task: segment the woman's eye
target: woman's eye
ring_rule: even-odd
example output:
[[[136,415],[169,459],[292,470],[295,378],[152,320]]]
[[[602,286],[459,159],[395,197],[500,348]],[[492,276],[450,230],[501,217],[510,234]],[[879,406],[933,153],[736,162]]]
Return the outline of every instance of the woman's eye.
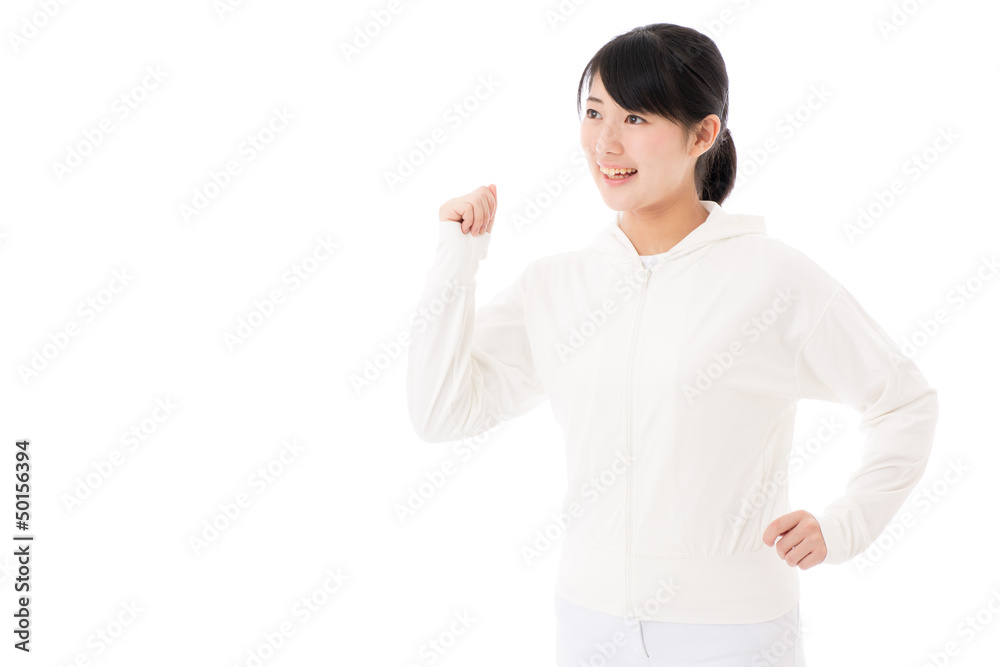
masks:
[[[640,124],[648,122],[635,114],[631,114],[626,117],[626,122],[629,122],[629,119],[634,118],[639,122],[631,122],[628,124]],[[597,118],[601,115],[596,110],[592,109],[587,109],[585,113],[585,118]],[[591,115],[592,112],[595,115]]]

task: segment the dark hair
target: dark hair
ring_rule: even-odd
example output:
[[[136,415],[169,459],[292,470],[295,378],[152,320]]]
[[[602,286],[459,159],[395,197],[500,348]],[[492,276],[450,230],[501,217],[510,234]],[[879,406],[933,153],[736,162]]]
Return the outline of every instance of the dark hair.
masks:
[[[712,147],[697,159],[694,176],[699,199],[722,203],[734,188],[737,162],[736,152],[728,126],[728,78],[723,58],[714,41],[696,30],[675,24],[658,23],[638,27],[616,37],[600,48],[585,68],[578,87],[577,106],[581,116],[581,100],[585,82],[589,90],[595,73],[599,73],[604,88],[620,107],[634,113],[653,113],[664,117],[692,132],[699,121],[714,113],[721,120],[720,131]]]

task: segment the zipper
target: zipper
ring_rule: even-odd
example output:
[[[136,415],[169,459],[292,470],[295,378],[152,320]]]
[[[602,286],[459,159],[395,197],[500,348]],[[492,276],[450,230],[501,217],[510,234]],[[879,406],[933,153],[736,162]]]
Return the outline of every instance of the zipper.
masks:
[[[628,466],[628,474],[626,478],[625,539],[625,556],[626,560],[625,577],[625,590],[626,612],[627,617],[637,617],[632,592],[631,518],[633,513],[632,480],[635,473],[635,464],[638,458],[633,447],[634,437],[632,419],[632,400],[633,368],[634,364],[636,341],[639,329],[639,323],[644,303],[646,289],[651,271],[643,266],[643,282],[640,289],[639,298],[629,351],[626,379],[626,398],[625,402],[626,420],[626,442]]]

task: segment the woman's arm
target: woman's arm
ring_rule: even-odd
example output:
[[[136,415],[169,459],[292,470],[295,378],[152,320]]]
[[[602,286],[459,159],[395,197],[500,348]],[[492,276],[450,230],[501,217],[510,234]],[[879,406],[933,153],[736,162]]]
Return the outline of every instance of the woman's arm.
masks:
[[[486,257],[491,235],[463,233],[460,222],[443,220],[439,222],[438,244],[433,266],[429,272],[411,328],[408,349],[407,396],[410,419],[417,434],[426,442],[442,442],[483,433],[502,421],[524,414],[545,401],[545,392],[535,372],[524,321],[523,304],[529,267],[510,285],[477,311],[475,307],[475,278],[480,260]]]
[[[937,391],[931,387],[915,365],[844,288],[840,286],[796,357],[801,397],[837,402],[849,405],[861,413],[861,431],[866,434],[861,465],[851,474],[844,495],[834,501],[817,517],[828,551],[824,563],[837,564],[848,561],[866,549],[890,522],[921,478],[927,466],[938,417]]]

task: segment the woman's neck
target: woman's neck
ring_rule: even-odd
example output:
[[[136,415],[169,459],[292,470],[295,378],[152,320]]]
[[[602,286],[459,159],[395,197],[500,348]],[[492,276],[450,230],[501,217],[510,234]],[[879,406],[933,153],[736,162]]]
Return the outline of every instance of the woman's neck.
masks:
[[[696,198],[693,203],[676,204],[667,209],[651,213],[646,211],[628,211],[620,214],[618,225],[629,239],[639,255],[653,255],[667,252],[707,219],[710,214]]]

